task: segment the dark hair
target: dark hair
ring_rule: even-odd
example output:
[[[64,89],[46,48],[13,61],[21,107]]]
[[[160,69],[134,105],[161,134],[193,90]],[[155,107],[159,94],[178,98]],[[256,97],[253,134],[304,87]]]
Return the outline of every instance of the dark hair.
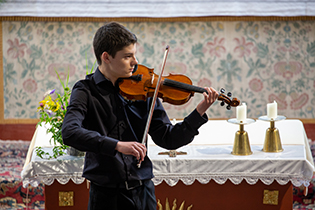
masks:
[[[132,32],[122,25],[116,22],[110,22],[106,24],[99,28],[95,34],[93,42],[94,51],[98,64],[101,65],[101,56],[103,52],[106,52],[114,58],[117,52],[118,51],[122,50],[124,47],[137,42],[137,38],[135,34],[132,33]]]

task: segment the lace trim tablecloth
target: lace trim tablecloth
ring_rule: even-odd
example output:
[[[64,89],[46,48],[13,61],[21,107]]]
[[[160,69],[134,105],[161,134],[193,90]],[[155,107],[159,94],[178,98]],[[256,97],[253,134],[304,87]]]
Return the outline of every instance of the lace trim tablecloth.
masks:
[[[270,185],[275,181],[281,185],[286,185],[289,181],[295,186],[302,186],[309,187],[309,179],[300,179],[299,177],[293,178],[288,178],[287,176],[283,176],[279,175],[279,177],[272,176],[268,177],[263,177],[260,175],[256,175],[258,176],[252,175],[248,176],[240,175],[239,176],[230,174],[225,176],[221,174],[216,175],[196,174],[184,174],[180,175],[174,174],[163,174],[165,175],[160,174],[159,176],[154,178],[153,181],[155,185],[159,185],[164,181],[170,186],[174,186],[179,182],[177,181],[182,181],[186,185],[192,185],[196,181],[202,184],[206,184],[213,180],[218,184],[225,184],[226,180],[230,180],[233,184],[237,185],[241,183],[244,179],[248,184],[252,185],[256,184],[260,180],[266,185]]]
[[[82,184],[85,180],[86,179],[82,177],[82,173],[77,173],[79,174],[59,175],[50,175],[44,176],[46,175],[37,176],[33,178],[24,178],[23,181],[23,187],[25,188],[29,185],[36,187],[40,184],[38,183],[44,183],[45,185],[49,185],[53,184],[55,180],[59,182],[61,184],[66,184],[71,180],[76,184]]]
[[[244,180],[251,185],[256,184],[260,179],[264,184],[269,185],[276,181],[281,185],[285,185],[289,182],[298,187],[302,185],[308,187],[313,174],[313,166],[305,158],[304,145],[284,146],[284,152],[280,153],[266,153],[259,151],[260,146],[252,146],[252,150],[255,156],[232,156],[226,153],[231,150],[231,146],[194,146],[187,146],[180,149],[187,151],[190,156],[178,156],[175,158],[164,156],[158,156],[158,151],[165,151],[161,148],[156,146],[150,146],[150,157],[153,163],[153,171],[155,175],[153,181],[155,185],[159,185],[164,181],[171,186],[175,186],[180,181],[187,185],[191,185],[196,181],[205,184],[212,180],[219,184],[224,184],[228,179],[234,184],[239,184]],[[56,160],[43,160],[33,155],[33,160],[22,170],[23,187],[31,186],[37,187],[40,182],[50,186],[55,180],[62,184],[66,184],[71,180],[76,184],[82,184],[85,180],[82,176],[84,157],[75,157],[66,155]],[[198,159],[198,152],[203,153],[202,158]],[[48,153],[52,148],[44,148]]]
[[[161,148],[156,146],[150,146],[149,155],[153,163],[153,170],[155,177],[153,180],[154,184],[157,185],[164,181],[171,186],[176,185],[178,181],[182,181],[185,185],[191,185],[193,182],[198,181],[203,184],[207,184],[210,180],[214,180],[217,184],[223,184],[228,180],[235,184],[239,184],[244,180],[249,184],[256,184],[258,180],[262,181],[264,184],[269,185],[276,180],[280,185],[284,185],[290,182],[295,186],[308,186],[313,174],[314,167],[306,158],[305,150],[303,145],[283,145],[284,151],[280,153],[266,153],[261,151],[262,145],[252,145],[253,155],[245,156],[235,156],[230,154],[232,150],[232,146],[226,145],[206,146],[208,145],[190,145],[177,150],[187,152],[187,155],[178,155],[176,158],[172,157],[157,155],[159,152],[166,151]]]
[[[39,183],[43,183],[47,185],[51,185],[55,180],[61,184],[65,184],[72,180],[76,184],[82,184],[86,179],[82,177],[82,173],[84,164],[84,157],[79,157],[67,155],[62,156],[57,159],[42,159],[35,155],[35,151],[33,151],[32,159],[29,163],[25,165],[22,172],[21,171],[21,175],[23,182],[23,187],[28,187],[26,186],[30,185],[34,187],[37,187]],[[50,153],[52,152],[52,148],[43,148],[44,151]]]
[[[179,155],[175,158],[157,154],[166,150],[155,145],[149,137],[148,155],[152,161],[154,177],[153,182],[157,185],[164,181],[171,186],[176,185],[178,181],[182,181],[186,186],[192,184],[196,181],[205,184],[212,180],[219,184],[223,184],[228,180],[235,184],[238,184],[245,180],[248,184],[256,184],[259,180],[268,185],[275,181],[282,185],[284,185],[290,182],[295,186],[303,186],[307,187],[313,175],[314,165],[308,142],[303,125],[300,120],[287,120],[280,123],[276,123],[276,127],[279,129],[284,151],[279,153],[267,153],[262,151],[265,131],[269,124],[261,121],[248,126],[244,128],[248,132],[253,154],[248,156],[237,156],[230,154],[233,148],[234,134],[238,127],[222,120],[223,121],[210,121],[204,125],[199,130],[199,134],[191,144],[177,150],[187,152],[187,155]],[[41,159],[35,155],[33,149],[37,146],[42,146],[47,152],[52,150],[45,146],[49,146],[49,139],[43,127],[38,127],[35,133],[31,144],[33,148],[30,147],[27,161],[21,174],[24,188],[28,185],[36,186],[41,182],[50,186],[56,179],[60,184],[65,184],[70,180],[77,184],[81,184],[85,179],[81,177],[84,163],[84,157],[75,157],[67,155],[60,157],[56,160],[45,160]]]

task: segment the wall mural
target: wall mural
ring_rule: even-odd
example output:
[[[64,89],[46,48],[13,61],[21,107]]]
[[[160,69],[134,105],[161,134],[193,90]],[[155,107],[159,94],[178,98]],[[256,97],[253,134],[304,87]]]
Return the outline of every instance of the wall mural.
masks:
[[[170,50],[164,74],[179,73],[189,76],[195,86],[212,86],[218,90],[222,87],[228,91],[232,92],[232,97],[236,97],[247,104],[247,115],[251,118],[257,118],[262,115],[266,115],[266,104],[275,100],[278,104],[278,115],[284,115],[288,118],[315,118],[315,25],[314,21],[304,22],[300,21],[288,22],[237,22],[128,22],[122,23],[138,36],[137,56],[140,63],[154,68],[157,75],[160,70],[165,47],[169,44]],[[92,46],[92,41],[95,31],[104,23],[94,22],[27,22],[7,21],[2,23],[3,41],[4,119],[34,119],[38,118],[37,108],[45,93],[53,88],[61,93],[62,88],[55,71],[56,69],[64,80],[68,72],[70,76],[70,87],[79,79],[84,78],[86,72],[90,71],[95,61]],[[164,104],[170,118],[181,119],[191,112],[202,98],[201,94],[196,93],[194,97],[186,104],[178,106]],[[234,118],[236,113],[234,107],[230,112],[220,105],[217,101],[207,113],[210,118]]]

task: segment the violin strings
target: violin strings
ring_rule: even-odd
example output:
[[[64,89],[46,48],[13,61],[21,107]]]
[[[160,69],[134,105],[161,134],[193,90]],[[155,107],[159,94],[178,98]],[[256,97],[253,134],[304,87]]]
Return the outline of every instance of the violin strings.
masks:
[[[184,90],[197,92],[200,93],[206,92],[207,91],[203,88],[195,86],[188,84],[173,80],[168,79],[164,79],[163,85],[164,85],[168,86],[173,87]]]

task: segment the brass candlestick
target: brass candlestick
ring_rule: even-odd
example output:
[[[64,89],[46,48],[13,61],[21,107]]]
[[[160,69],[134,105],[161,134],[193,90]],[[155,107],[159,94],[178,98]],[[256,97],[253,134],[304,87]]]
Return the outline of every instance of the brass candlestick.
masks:
[[[265,139],[263,149],[264,152],[282,152],[283,150],[279,133],[279,131],[276,127],[275,129],[275,121],[278,121],[286,119],[286,117],[282,116],[277,116],[274,120],[273,118],[269,118],[266,116],[262,116],[258,118],[259,120],[268,121],[270,122],[270,126],[266,131]]]
[[[244,121],[239,121],[235,118],[231,119],[229,119],[228,122],[239,125],[239,129],[235,134],[234,144],[233,149],[231,153],[234,155],[244,156],[249,155],[253,154],[252,153],[249,141],[248,133],[244,130],[244,125],[246,124],[250,124],[256,121],[252,119],[247,119]]]

